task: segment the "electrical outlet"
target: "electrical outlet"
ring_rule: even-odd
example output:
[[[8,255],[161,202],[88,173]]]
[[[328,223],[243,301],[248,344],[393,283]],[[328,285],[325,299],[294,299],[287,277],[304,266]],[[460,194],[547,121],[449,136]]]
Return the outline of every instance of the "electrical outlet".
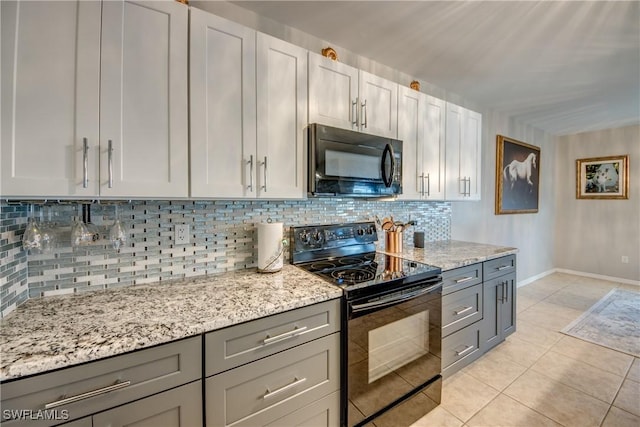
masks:
[[[189,228],[190,228],[188,224],[176,224],[174,230],[174,244],[179,245],[189,244]]]
[[[629,263],[629,257],[627,256],[622,256],[621,261],[622,263],[627,264]]]

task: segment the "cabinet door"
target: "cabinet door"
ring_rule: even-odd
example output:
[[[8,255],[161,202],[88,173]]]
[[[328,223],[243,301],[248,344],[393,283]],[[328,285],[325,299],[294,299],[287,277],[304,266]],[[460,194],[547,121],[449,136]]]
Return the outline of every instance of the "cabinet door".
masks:
[[[463,128],[463,108],[454,104],[446,103],[446,167],[445,171],[446,177],[446,186],[445,191],[447,200],[464,200],[466,178],[463,174],[461,167]]]
[[[191,7],[190,36],[190,119],[191,197],[255,197],[257,193],[256,174],[256,102],[255,31],[235,23]]]
[[[464,177],[470,177],[466,184],[467,186],[467,200],[481,200],[481,163],[482,155],[481,151],[482,129],[482,119],[481,114],[467,109],[463,109],[463,134],[460,159],[461,163],[461,172]]]
[[[483,316],[481,332],[481,349],[483,353],[496,345],[502,341],[500,321],[501,315],[502,301],[504,297],[504,281],[499,278],[485,281],[483,287]]]
[[[1,61],[1,181],[0,193],[3,197],[96,196],[98,191],[99,98],[101,5],[99,1],[13,2],[1,1],[2,52]],[[83,150],[85,137],[88,150]]]
[[[187,44],[188,7],[175,1],[132,2],[108,1],[103,3],[100,117],[100,195],[108,197],[188,197],[187,66]]]
[[[422,161],[423,156],[425,119],[424,114],[424,101],[425,95],[406,87],[399,88],[398,115],[398,139],[403,141],[402,175],[403,181],[403,185],[401,199],[418,200],[422,199],[425,192],[425,186],[424,171]]]
[[[516,277],[515,273],[503,277],[502,279],[505,283],[504,287],[505,293],[504,299],[501,308],[501,319],[500,324],[502,337],[505,338],[516,330],[516,294],[517,292]]]
[[[515,274],[513,273],[484,282],[484,314],[482,324],[481,342],[483,353],[501,342],[510,334],[515,332],[516,322],[516,285]]]
[[[306,195],[305,174],[306,154],[305,150],[307,115],[307,51],[301,48],[264,34],[257,33],[257,152],[258,172],[257,176],[258,196],[264,198],[302,198]]]
[[[358,70],[345,64],[331,60],[320,55],[309,52],[309,122],[322,124],[351,130],[357,128],[357,119],[356,115],[358,91]]]
[[[426,199],[433,200],[443,200],[445,197],[445,146],[446,104],[443,100],[427,95],[425,97],[425,113],[426,117],[424,143],[423,142],[422,158],[425,184],[424,184]]]
[[[397,138],[398,91],[398,84],[361,70],[359,70],[359,97],[358,101],[359,105],[358,118],[360,131],[372,134],[393,138]]]
[[[155,427],[159,426],[166,427],[183,427],[202,426],[202,385],[200,380],[186,385],[103,412],[93,416],[93,427]]]

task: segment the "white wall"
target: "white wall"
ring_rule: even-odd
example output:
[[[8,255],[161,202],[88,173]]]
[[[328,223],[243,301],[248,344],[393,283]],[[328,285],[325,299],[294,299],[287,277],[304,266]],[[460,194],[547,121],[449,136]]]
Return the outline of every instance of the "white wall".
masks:
[[[556,202],[557,210],[555,252],[555,263],[557,268],[565,269],[631,280],[640,282],[640,126],[630,126],[621,128],[557,137],[556,144]],[[576,198],[576,159],[620,155],[629,154],[630,176],[630,192],[628,200],[597,200]],[[621,261],[622,256],[629,256],[629,263],[624,265]]]
[[[517,271],[518,283],[550,271],[554,268],[554,218],[556,211],[554,175],[556,161],[552,136],[536,128],[515,123],[505,116],[489,111],[483,111],[482,201],[476,202],[452,202],[452,239],[478,242],[516,247],[519,251],[517,259]],[[495,215],[495,193],[496,137],[499,134],[539,147],[541,151],[538,166],[540,173],[539,208],[538,213]]]

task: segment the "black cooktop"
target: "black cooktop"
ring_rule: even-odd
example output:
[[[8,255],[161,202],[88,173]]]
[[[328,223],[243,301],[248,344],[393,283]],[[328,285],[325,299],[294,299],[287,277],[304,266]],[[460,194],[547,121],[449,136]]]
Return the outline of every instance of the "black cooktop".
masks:
[[[354,223],[292,227],[292,260],[297,266],[317,275],[344,289],[348,298],[365,293],[392,290],[400,286],[415,284],[422,281],[434,279],[441,274],[441,268],[405,259],[399,256],[376,252],[376,246],[378,230],[375,223],[371,222]]]
[[[374,286],[378,287],[385,284],[394,285],[416,282],[436,276],[442,272],[440,268],[425,264],[382,253],[370,252],[362,254],[313,261],[297,265],[305,270],[318,275],[348,291]]]

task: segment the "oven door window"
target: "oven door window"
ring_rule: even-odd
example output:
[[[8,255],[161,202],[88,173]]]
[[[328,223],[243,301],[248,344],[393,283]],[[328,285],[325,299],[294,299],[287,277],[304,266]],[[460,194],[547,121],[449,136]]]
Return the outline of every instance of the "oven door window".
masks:
[[[371,383],[392,372],[429,353],[429,310],[425,310],[369,331],[368,344],[369,365],[368,370],[368,382]]]

